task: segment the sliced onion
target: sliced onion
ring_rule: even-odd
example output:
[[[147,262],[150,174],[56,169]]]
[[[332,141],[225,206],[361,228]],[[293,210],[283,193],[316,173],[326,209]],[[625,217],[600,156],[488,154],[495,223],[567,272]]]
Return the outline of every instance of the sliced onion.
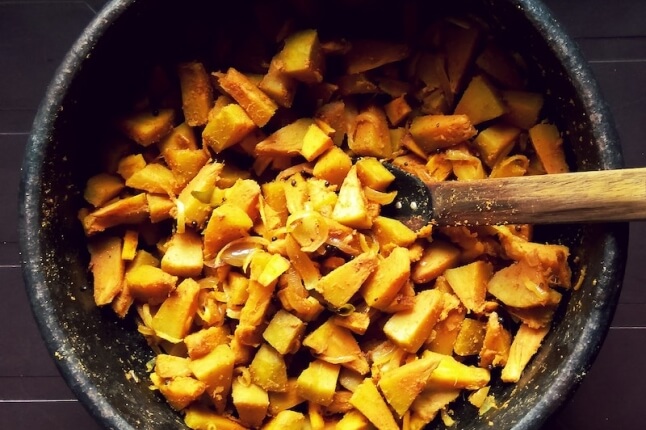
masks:
[[[238,239],[232,241],[223,247],[218,253],[215,259],[214,267],[219,267],[225,264],[237,267],[244,267],[252,254],[256,251],[265,247],[269,244],[269,241],[261,237],[255,236],[249,236]]]
[[[369,187],[364,187],[363,190],[366,197],[369,201],[383,205],[387,205],[392,203],[396,197],[398,191],[385,192],[381,192],[376,190]]]
[[[276,177],[277,181],[286,179],[295,174],[298,173],[304,172],[310,175],[312,174],[313,170],[311,163],[301,163],[288,168],[280,172]]]
[[[314,252],[327,241],[329,234],[329,230],[328,225],[325,219],[319,212],[311,211],[304,211],[290,216],[287,221],[287,230],[291,235],[301,246],[301,250],[305,252]]]

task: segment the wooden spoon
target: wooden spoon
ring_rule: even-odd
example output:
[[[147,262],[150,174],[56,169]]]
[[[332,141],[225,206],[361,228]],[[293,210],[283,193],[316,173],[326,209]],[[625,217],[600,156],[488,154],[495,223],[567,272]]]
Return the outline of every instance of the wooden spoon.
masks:
[[[430,223],[436,225],[463,225],[580,223],[646,220],[646,168],[640,168],[583,172],[465,181],[450,181],[425,183],[418,177],[390,164],[384,164],[395,176],[394,188],[398,191],[396,201],[383,208],[382,214],[399,220],[416,231]]]

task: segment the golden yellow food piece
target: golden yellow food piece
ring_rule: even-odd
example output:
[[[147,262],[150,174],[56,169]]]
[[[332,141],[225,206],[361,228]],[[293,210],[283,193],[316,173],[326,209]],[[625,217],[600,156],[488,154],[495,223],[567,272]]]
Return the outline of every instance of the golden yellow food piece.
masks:
[[[123,246],[121,255],[121,259],[129,261],[133,260],[137,252],[138,240],[138,231],[129,229],[124,233]]]
[[[483,367],[490,366],[503,366],[507,363],[512,338],[510,333],[504,328],[498,319],[498,313],[492,312],[487,321],[485,336],[483,342],[482,349],[479,354],[480,358],[479,366]]]
[[[486,323],[470,318],[465,318],[462,323],[454,344],[454,351],[457,356],[464,356],[475,355],[479,354],[483,346],[486,330]]]
[[[185,424],[190,428],[196,430],[210,430],[214,428],[221,430],[247,430],[246,427],[231,419],[214,412],[202,406],[192,406],[186,409],[186,413],[184,417]]]
[[[378,265],[378,260],[375,254],[362,254],[352,260],[335,269],[320,279],[316,286],[316,289],[330,305],[339,308],[345,305],[361,287],[365,281],[376,268]]]
[[[302,371],[297,380],[296,389],[299,396],[314,403],[326,406],[332,403],[340,370],[340,365],[329,363],[319,359],[310,362],[308,367]]]
[[[209,76],[203,64],[199,62],[189,62],[178,65],[178,74],[181,88],[182,102],[182,107],[186,123],[190,126],[201,126],[207,123],[208,114],[213,104],[213,90],[211,85]]]
[[[258,85],[261,90],[275,101],[279,105],[286,108],[290,108],[291,107],[296,93],[297,81],[292,77],[288,75],[281,70],[281,62],[275,57],[271,62],[268,70]]]
[[[171,132],[174,126],[174,119],[175,115],[173,109],[161,109],[158,111],[147,111],[139,112],[118,120],[117,125],[124,135],[142,146],[147,147],[159,141],[164,137]]]
[[[292,408],[306,401],[305,399],[298,394],[297,385],[297,377],[290,377],[287,382],[287,389],[283,392],[269,392],[269,413],[274,416],[283,411]]]
[[[189,367],[190,359],[183,357],[174,356],[167,354],[160,354],[155,357],[155,365],[154,372],[160,377],[166,379],[182,376],[191,376],[192,372]]]
[[[189,376],[178,376],[166,381],[165,381],[159,385],[159,390],[174,410],[182,410],[198,399],[203,393],[206,387],[204,383]]]
[[[286,38],[282,49],[275,58],[278,70],[287,75],[293,78],[306,83],[314,83],[323,81],[324,65],[324,58],[322,53],[317,31],[314,29],[307,29],[295,33]]]
[[[125,183],[128,187],[139,190],[145,191],[152,194],[166,194],[170,196],[175,196],[180,190],[174,175],[170,169],[158,163],[150,163],[130,176]]]
[[[141,193],[131,197],[126,197],[112,202],[82,217],[82,221],[87,237],[103,231],[111,227],[124,224],[138,224],[144,221],[148,216],[148,207],[145,193]]]
[[[157,223],[173,217],[172,214],[176,209],[176,205],[170,197],[162,195],[146,194],[146,198],[149,214],[150,223]]]
[[[544,103],[544,98],[542,94],[534,92],[512,90],[502,91],[502,96],[508,109],[507,113],[503,116],[504,121],[522,129],[527,130],[537,124],[542,107]]]
[[[382,108],[372,104],[365,109],[358,113],[354,121],[352,132],[348,134],[348,147],[355,154],[359,156],[371,156],[379,158],[386,158],[391,156],[393,152],[387,118]]]
[[[284,310],[280,309],[272,318],[267,327],[263,333],[263,338],[281,354],[285,355],[296,352],[299,348],[301,339],[306,327],[304,323],[299,318]]]
[[[278,107],[275,102],[259,89],[248,77],[231,66],[226,73],[214,73],[221,88],[238,103],[257,126],[261,127],[265,126],[273,116]]]
[[[200,235],[192,230],[187,230],[183,233],[178,233],[174,234],[169,243],[166,251],[161,261],[161,268],[167,273],[180,277],[196,277],[201,274],[203,266],[202,239]]]
[[[231,388],[233,378],[234,356],[230,347],[226,344],[222,344],[216,346],[211,352],[202,357],[191,360],[190,365],[191,370],[195,377],[206,384],[208,394],[211,398],[216,409],[221,414],[224,410],[228,400],[227,398]]]
[[[422,358],[414,360],[394,369],[388,371],[382,374],[378,384],[385,398],[400,418],[405,414],[416,398],[426,387],[428,379],[439,363],[441,359],[437,356],[427,356]]]
[[[456,115],[431,115],[419,116],[412,120],[409,131],[414,140],[426,154],[464,142],[476,135],[477,131],[474,127],[475,124],[471,116],[462,114],[456,110]]]
[[[305,416],[299,412],[289,410],[285,410],[280,412],[263,426],[263,430],[302,430],[306,425],[307,421]]]
[[[436,239],[426,247],[420,260],[416,262],[412,270],[411,275],[412,280],[418,283],[424,283],[432,281],[439,276],[443,274],[446,270],[456,266],[458,264],[461,252],[459,248],[444,240]]]
[[[118,196],[125,187],[123,180],[117,176],[105,173],[100,173],[88,179],[84,192],[84,199],[95,207],[99,207],[102,206],[112,199]]]
[[[139,170],[143,169],[147,164],[147,163],[142,154],[131,154],[126,156],[125,156],[119,160],[117,168],[117,173],[125,180],[126,180],[135,173]]]
[[[484,311],[485,302],[485,298],[488,288],[488,283],[492,276],[493,270],[491,263],[486,262],[482,260],[478,260],[472,263],[449,269],[444,272],[444,276],[455,293],[466,308],[473,312],[478,313]]]
[[[507,156],[512,149],[516,140],[520,134],[521,130],[515,127],[500,124],[496,124],[480,132],[474,141],[484,162],[491,168],[502,158]]]
[[[239,142],[256,128],[256,125],[242,107],[238,104],[232,103],[221,108],[208,122],[202,133],[203,142],[213,149],[216,154]]]
[[[312,161],[321,155],[327,150],[332,147],[334,143],[328,134],[327,134],[316,124],[311,124],[303,138],[303,143],[300,152],[307,161]]]
[[[182,339],[188,334],[197,310],[198,302],[199,284],[190,278],[186,278],[177,287],[162,304],[152,320],[151,327],[159,337],[174,342]]]
[[[88,243],[88,248],[91,257],[90,262],[90,267],[93,276],[94,290],[94,300],[97,306],[108,305],[122,289],[122,285],[124,280],[125,266],[124,260],[121,258],[122,250],[122,238],[114,236],[105,236],[107,237],[98,238]]]
[[[184,339],[184,343],[186,346],[188,356],[193,360],[205,356],[218,346],[228,343],[230,334],[230,330],[225,326],[213,326],[189,333]]]
[[[384,311],[391,304],[403,286],[409,280],[411,271],[409,254],[407,249],[402,247],[395,247],[386,258],[381,261],[370,277],[364,284],[360,291],[367,305]]]
[[[513,340],[510,348],[507,362],[502,371],[501,376],[502,381],[507,382],[518,382],[522,372],[531,358],[537,351],[544,338],[549,330],[549,327],[533,329],[523,324],[522,323]]]
[[[329,319],[308,335],[303,342],[303,346],[310,348],[314,354],[318,359],[332,363],[336,363],[340,361],[343,366],[363,375],[369,372],[369,364],[363,355],[360,347],[352,333],[347,329],[334,323],[334,319]]]
[[[378,430],[395,430],[399,429],[387,403],[381,395],[372,379],[367,378],[358,386],[357,386],[350,399],[350,403],[367,418]]]
[[[429,357],[440,358],[439,364],[432,373],[428,381],[427,387],[448,389],[459,388],[465,388],[471,390],[475,390],[486,386],[490,380],[490,372],[486,369],[474,366],[465,365],[449,355],[444,355],[429,351],[425,351],[421,357]]]
[[[180,193],[178,199],[178,211],[183,211],[184,224],[188,226],[193,226],[198,228],[202,228],[206,222],[212,210],[210,205],[201,201],[194,196],[194,192],[202,192],[209,189],[212,189],[213,185],[217,180],[223,168],[222,163],[211,163],[204,165],[197,174]]]
[[[322,179],[336,185],[341,185],[353,165],[350,156],[346,154],[343,150],[338,147],[334,146],[317,159],[315,166],[314,164],[313,173],[314,177]]]
[[[507,108],[498,90],[483,76],[479,75],[472,79],[457,105],[453,114],[460,115],[466,115],[474,126],[486,121],[494,119],[499,117],[506,113]]]
[[[553,124],[543,123],[535,126],[529,129],[529,137],[541,163],[547,173],[561,173],[568,172],[569,168],[566,162],[562,145],[563,141],[557,128]]]
[[[130,292],[134,297],[142,300],[160,303],[166,299],[175,288],[178,280],[176,276],[171,275],[159,268],[148,265],[142,265],[132,269],[127,272],[125,279]]]
[[[411,107],[408,103],[403,95],[392,100],[384,106],[384,110],[391,125],[396,126],[400,125],[412,111]]]
[[[416,353],[431,334],[433,327],[438,320],[442,309],[442,293],[437,290],[424,290],[417,293],[414,298],[414,303],[412,309],[401,311],[396,313],[388,319],[383,328],[384,334],[393,342],[408,352],[412,353]]]
[[[287,369],[283,355],[282,355],[270,345],[263,343],[257,351],[249,367],[252,381],[266,391],[271,391],[284,392],[287,388]]]
[[[204,231],[204,259],[209,260],[215,257],[220,250],[230,241],[246,236],[253,224],[251,219],[246,212],[237,206],[230,204],[224,204],[213,210],[208,223]]]
[[[267,414],[269,404],[269,400],[267,392],[257,385],[248,381],[242,381],[241,378],[235,378],[232,384],[232,400],[241,422],[251,427],[256,427],[260,426]]]

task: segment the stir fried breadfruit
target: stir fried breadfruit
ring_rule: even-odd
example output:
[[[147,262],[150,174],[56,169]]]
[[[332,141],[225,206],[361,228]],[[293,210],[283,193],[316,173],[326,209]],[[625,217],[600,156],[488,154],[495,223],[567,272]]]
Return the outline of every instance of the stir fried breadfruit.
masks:
[[[101,171],[88,180],[84,195],[88,204],[79,214],[88,242],[96,306],[110,306],[120,318],[134,317],[157,358],[151,363],[150,382],[192,429],[324,429],[420,429],[438,418],[451,425],[451,403],[465,397],[482,415],[503,404],[488,392],[492,383],[515,384],[548,333],[557,307],[572,283],[567,246],[534,242],[532,225],[436,227],[432,223],[416,232],[380,211],[394,200],[393,176],[381,163],[386,160],[430,182],[567,172],[559,129],[542,117],[543,95],[528,89],[524,63],[489,37],[480,22],[453,19],[432,23],[424,44],[413,46],[381,40],[325,39],[315,28],[283,30],[262,74],[234,67],[212,70],[200,59],[152,70],[146,96],[113,123],[118,134]]]

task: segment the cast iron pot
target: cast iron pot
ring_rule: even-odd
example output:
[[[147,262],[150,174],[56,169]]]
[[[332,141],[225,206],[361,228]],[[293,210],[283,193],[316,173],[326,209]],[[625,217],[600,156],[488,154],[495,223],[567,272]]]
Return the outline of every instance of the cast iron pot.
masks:
[[[228,36],[235,51],[240,49],[246,32],[260,32],[274,13],[285,11],[299,15],[299,26],[314,26],[330,33],[399,38],[415,27],[399,18],[412,3],[375,0],[294,1],[278,0],[264,4],[268,13],[256,23],[249,0],[232,2],[149,0],[116,0],[108,4],[78,39],[54,76],[35,120],[24,160],[20,204],[20,233],[24,278],[36,319],[49,349],[69,386],[97,420],[107,428],[184,429],[182,418],[168,407],[158,394],[148,389],[145,364],[154,356],[130,319],[120,320],[108,309],[97,309],[93,302],[85,239],[77,216],[86,179],[96,172],[105,122],[141,84],[142,72],[155,64],[173,64],[181,59],[207,58],[211,48]],[[517,385],[496,384],[492,388],[499,405],[507,405],[479,418],[473,407],[461,400],[454,408],[458,429],[536,429],[568,399],[592,364],[609,327],[618,298],[625,267],[628,224],[594,224],[536,229],[540,239],[562,242],[572,247],[575,279],[583,267],[587,268],[580,290],[573,293],[557,313],[555,326]],[[490,24],[494,32],[516,49],[536,72],[535,89],[547,95],[548,116],[564,131],[570,164],[574,170],[614,169],[624,166],[613,123],[595,82],[576,46],[539,0],[475,0],[434,2],[419,0],[418,25],[439,14],[468,11]],[[128,380],[125,375],[132,370],[140,381]],[[207,64],[210,70],[227,65]]]

